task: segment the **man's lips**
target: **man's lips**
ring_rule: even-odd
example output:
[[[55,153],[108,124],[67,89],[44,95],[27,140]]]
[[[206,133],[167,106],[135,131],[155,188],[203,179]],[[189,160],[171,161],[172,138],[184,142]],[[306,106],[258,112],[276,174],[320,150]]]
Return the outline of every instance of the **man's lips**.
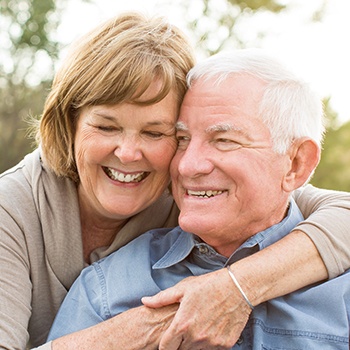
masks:
[[[190,196],[204,198],[209,198],[214,197],[221,194],[226,191],[220,190],[202,190],[198,191],[190,190],[186,190],[186,194]]]

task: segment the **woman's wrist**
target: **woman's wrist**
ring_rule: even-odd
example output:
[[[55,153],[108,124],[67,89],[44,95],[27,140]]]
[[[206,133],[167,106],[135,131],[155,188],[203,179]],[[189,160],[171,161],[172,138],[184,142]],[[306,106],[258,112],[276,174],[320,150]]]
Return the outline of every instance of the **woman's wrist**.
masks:
[[[256,272],[254,269],[256,259],[254,258],[252,261],[248,258],[239,261],[231,265],[230,269],[236,278],[241,288],[244,292],[251,305],[254,307],[265,301],[265,295],[268,295],[268,291],[265,289],[271,288],[272,281],[269,281],[269,283],[262,283],[262,281],[259,277],[259,271]]]
[[[313,283],[321,281],[327,278],[327,271],[320,257],[316,248],[311,240],[306,234],[301,231],[294,231],[274,244],[254,254],[231,265],[231,270],[238,281],[242,289],[253,306],[255,306],[263,302],[292,292]]]
[[[231,279],[245,301],[252,311],[254,310],[254,306],[252,304],[236,278],[231,269],[231,266],[228,265],[227,268],[227,270]]]

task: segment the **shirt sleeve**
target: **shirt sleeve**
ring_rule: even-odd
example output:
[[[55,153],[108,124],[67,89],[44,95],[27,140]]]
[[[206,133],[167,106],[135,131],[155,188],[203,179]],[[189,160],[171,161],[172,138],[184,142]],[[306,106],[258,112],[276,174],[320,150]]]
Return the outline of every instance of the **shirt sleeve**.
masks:
[[[65,335],[70,334],[97,324],[111,317],[106,300],[106,294],[105,279],[101,269],[96,269],[96,263],[84,269],[72,286],[62,304],[57,314],[49,334],[47,341],[51,341]]]
[[[318,250],[324,262],[329,274],[329,278],[333,278],[341,274],[346,270],[350,268],[350,241],[349,237],[350,217],[350,194],[346,192],[319,189],[310,185],[308,185],[294,192],[294,198],[303,214],[306,219],[294,228],[300,230],[307,234],[313,242]]]

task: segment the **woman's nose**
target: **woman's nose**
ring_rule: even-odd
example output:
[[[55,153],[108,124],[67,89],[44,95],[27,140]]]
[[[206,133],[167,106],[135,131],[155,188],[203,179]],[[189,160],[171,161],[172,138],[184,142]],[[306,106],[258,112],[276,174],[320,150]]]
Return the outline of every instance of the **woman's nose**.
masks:
[[[127,137],[127,136],[120,139],[117,146],[116,147],[114,153],[116,157],[120,160],[120,162],[124,164],[137,161],[143,158],[143,154],[140,146],[140,142],[134,137]]]

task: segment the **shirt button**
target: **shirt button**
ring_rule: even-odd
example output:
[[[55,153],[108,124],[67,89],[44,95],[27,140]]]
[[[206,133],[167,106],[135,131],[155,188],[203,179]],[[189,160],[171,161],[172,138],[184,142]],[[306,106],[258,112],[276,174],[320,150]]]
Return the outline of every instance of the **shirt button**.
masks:
[[[200,246],[199,248],[199,252],[202,254],[207,254],[209,250],[208,247],[204,246]]]
[[[244,340],[243,336],[240,336],[238,340],[237,339],[237,344],[240,345],[242,344]]]

